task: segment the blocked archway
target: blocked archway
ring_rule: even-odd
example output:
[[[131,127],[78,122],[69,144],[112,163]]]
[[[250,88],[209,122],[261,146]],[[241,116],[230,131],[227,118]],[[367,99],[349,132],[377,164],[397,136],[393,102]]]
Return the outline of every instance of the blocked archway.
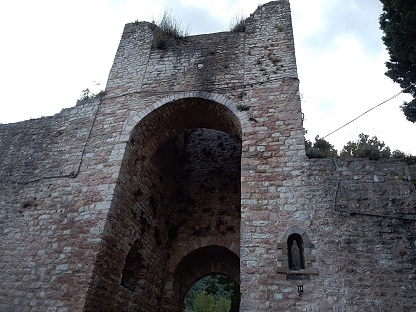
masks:
[[[240,233],[241,163],[241,127],[238,117],[226,106],[214,101],[200,98],[185,98],[166,103],[148,114],[133,128],[127,145],[108,221],[105,244],[96,269],[97,285],[91,290],[96,293],[91,297],[107,297],[106,306],[95,306],[103,311],[117,310],[156,311],[161,309],[174,311],[176,303],[167,293],[166,285],[172,278],[177,261],[191,251],[189,247],[206,245],[210,242],[221,242],[221,246],[239,246]]]

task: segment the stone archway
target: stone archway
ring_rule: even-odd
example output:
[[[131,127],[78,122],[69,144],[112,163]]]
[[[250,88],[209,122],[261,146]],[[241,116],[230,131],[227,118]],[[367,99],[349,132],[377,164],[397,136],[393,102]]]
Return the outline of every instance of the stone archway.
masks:
[[[184,257],[178,265],[174,274],[173,288],[174,300],[176,303],[175,311],[183,311],[184,299],[191,286],[198,280],[208,275],[215,274],[225,275],[229,277],[239,284],[240,280],[240,273],[239,256],[225,247],[213,245],[199,248],[193,251]]]
[[[118,310],[153,311],[174,311],[176,303],[165,294],[170,290],[165,286],[171,280],[178,262],[194,248],[214,244],[228,247],[233,245],[238,252],[240,243],[241,153],[241,127],[238,117],[226,106],[210,100],[198,98],[186,98],[172,101],[150,112],[133,128],[127,145],[109,215],[104,247],[97,263],[95,278],[98,282],[92,289],[92,298],[106,298],[105,303],[93,306],[104,311]],[[214,252],[220,256],[228,257],[226,253]]]

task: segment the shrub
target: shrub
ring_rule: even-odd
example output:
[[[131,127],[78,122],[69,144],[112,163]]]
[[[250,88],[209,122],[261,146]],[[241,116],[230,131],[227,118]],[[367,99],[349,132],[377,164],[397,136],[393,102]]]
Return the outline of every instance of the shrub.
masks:
[[[98,93],[94,93],[88,88],[85,89],[80,92],[82,92],[81,97],[77,100],[77,104],[81,104],[89,101],[95,98],[102,99],[106,94],[107,93],[103,90],[99,91]]]
[[[318,136],[315,137],[315,141],[313,144],[311,141],[307,140],[305,141],[306,155],[310,158],[320,158],[333,157],[337,157],[337,150],[329,142],[322,138],[318,138],[320,137]]]
[[[99,99],[103,98],[106,94],[107,93],[103,90],[101,90],[97,93],[94,93],[93,90],[90,89],[90,87],[88,87],[81,91],[81,93],[82,93],[80,97],[77,101],[77,103],[80,102],[85,102],[95,98],[99,98]],[[89,85],[95,90],[97,90],[97,87],[101,84],[93,80],[93,82]]]
[[[166,48],[167,44],[169,38],[173,38],[178,39],[183,38],[189,35],[189,31],[182,29],[181,22],[174,18],[171,14],[171,12],[165,11],[162,17],[159,22],[153,22],[154,26],[152,29],[154,33],[153,44],[152,42],[152,47],[162,49]]]
[[[408,164],[416,164],[416,156],[415,156],[408,154],[405,153],[399,150],[395,150],[394,152],[393,150],[392,157],[395,159],[397,159],[404,162]]]
[[[77,101],[85,101],[90,99],[94,97],[94,94],[89,90],[91,89],[87,88],[83,90],[82,89],[82,94],[79,100]]]
[[[369,158],[371,160],[377,160],[381,158],[393,158],[408,164],[416,164],[416,156],[409,154],[407,154],[399,150],[396,150],[391,153],[390,148],[387,146],[375,136],[371,138],[365,134],[360,134],[358,141],[350,141],[345,145],[340,153],[339,157]],[[315,158],[338,157],[337,150],[329,142],[322,138],[316,135],[314,144],[310,140],[305,140],[306,155],[310,158]]]
[[[240,15],[237,15],[233,17],[230,23],[230,31],[235,32],[245,32],[246,28],[246,20],[247,20],[244,16]]]
[[[387,158],[391,156],[390,148],[386,146],[384,142],[378,140],[378,139],[375,135],[371,138],[367,135],[363,133],[359,135],[359,139],[355,142],[349,141],[343,148],[340,154],[341,157],[346,157],[350,156],[358,158],[368,158],[371,160],[377,160],[381,158]]]

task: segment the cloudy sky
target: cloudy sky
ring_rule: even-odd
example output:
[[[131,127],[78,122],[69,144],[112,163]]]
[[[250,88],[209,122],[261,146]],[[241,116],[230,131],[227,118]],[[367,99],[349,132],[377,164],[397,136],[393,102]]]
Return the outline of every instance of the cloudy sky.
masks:
[[[210,33],[228,30],[231,19],[237,15],[248,15],[268,0],[154,0],[150,1],[136,0],[15,0],[0,2],[0,92],[0,123],[8,123],[55,114],[65,107],[74,106],[83,89],[89,88],[96,92],[104,88],[125,23],[157,19],[168,8],[192,34]],[[381,3],[377,0],[291,0],[292,13],[300,87],[307,138],[312,140],[317,135],[323,137],[367,110],[400,92],[400,88],[384,75],[388,55],[381,40],[382,33],[379,29],[378,18],[381,12]],[[403,94],[362,117],[350,125],[326,138],[339,150],[348,140],[357,140],[359,132],[374,135],[393,149],[398,149],[416,155],[416,143],[414,136],[416,125],[406,121],[399,107],[408,96]]]

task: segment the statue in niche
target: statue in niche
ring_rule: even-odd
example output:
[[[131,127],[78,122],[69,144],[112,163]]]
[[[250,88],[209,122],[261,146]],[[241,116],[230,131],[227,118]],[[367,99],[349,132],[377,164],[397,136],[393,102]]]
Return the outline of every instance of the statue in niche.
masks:
[[[301,262],[301,254],[296,240],[293,240],[292,245],[290,249],[291,257],[291,269],[294,270],[300,270],[302,265]]]

